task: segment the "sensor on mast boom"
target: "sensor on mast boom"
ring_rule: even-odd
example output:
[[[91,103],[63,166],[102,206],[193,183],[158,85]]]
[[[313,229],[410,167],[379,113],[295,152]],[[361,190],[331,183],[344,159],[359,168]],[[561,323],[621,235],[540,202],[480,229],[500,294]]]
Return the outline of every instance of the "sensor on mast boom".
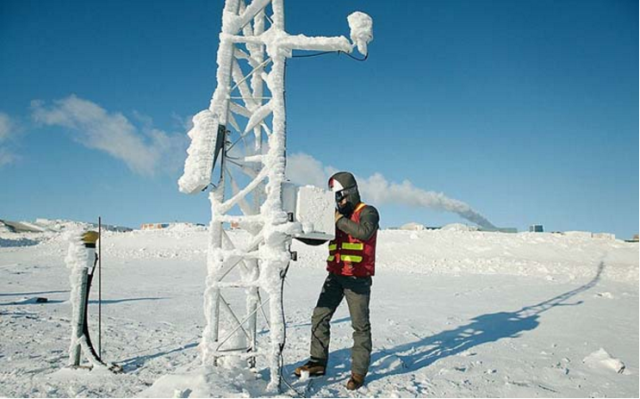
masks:
[[[213,172],[216,166],[218,158],[225,155],[224,151],[226,136],[226,127],[218,122],[218,120],[212,112],[208,109],[200,112],[194,116],[192,120],[194,125],[187,135],[191,138],[192,145],[187,150],[188,156],[185,164],[184,173],[179,182],[179,188],[181,192],[188,194],[192,194],[200,192],[204,190],[211,184]]]

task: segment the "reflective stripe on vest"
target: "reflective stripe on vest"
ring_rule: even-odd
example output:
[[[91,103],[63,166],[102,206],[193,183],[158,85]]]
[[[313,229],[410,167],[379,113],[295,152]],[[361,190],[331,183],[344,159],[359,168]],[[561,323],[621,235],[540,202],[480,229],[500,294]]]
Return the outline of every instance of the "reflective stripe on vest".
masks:
[[[368,240],[359,240],[336,227],[335,239],[330,241],[328,247],[327,270],[332,273],[345,276],[355,276],[360,277],[373,276],[375,272],[375,265],[376,231]],[[367,205],[361,202],[356,207],[352,215],[349,219],[353,222],[360,223],[360,211]]]

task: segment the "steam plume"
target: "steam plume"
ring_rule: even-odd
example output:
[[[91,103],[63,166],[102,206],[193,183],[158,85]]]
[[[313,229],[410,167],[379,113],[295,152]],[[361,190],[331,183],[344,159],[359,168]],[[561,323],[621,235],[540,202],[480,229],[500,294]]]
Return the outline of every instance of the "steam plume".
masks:
[[[428,191],[415,187],[410,181],[406,180],[399,184],[387,181],[385,177],[378,172],[367,178],[356,177],[360,191],[364,198],[370,199],[373,204],[402,204],[415,207],[423,207],[443,211],[453,212],[465,219],[484,228],[493,229],[494,225],[464,202],[450,198],[442,193]],[[292,182],[302,185],[309,184],[325,188],[328,178],[338,169],[324,166],[317,160],[309,155],[302,153],[297,153],[288,157],[287,176]]]

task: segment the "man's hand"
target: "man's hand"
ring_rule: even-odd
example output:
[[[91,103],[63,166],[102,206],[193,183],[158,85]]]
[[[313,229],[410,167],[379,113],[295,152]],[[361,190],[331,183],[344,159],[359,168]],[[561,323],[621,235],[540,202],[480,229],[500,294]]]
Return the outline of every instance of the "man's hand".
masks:
[[[340,219],[344,216],[337,210],[335,212],[335,223],[337,223],[339,219]]]

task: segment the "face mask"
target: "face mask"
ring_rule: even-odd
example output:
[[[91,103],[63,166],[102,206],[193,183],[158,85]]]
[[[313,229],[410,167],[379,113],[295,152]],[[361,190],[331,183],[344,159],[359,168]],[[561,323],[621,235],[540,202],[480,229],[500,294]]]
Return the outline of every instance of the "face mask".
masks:
[[[338,211],[343,215],[347,217],[351,216],[354,210],[353,204],[350,203],[352,202],[345,202],[347,203],[343,206],[337,205],[338,207]]]

